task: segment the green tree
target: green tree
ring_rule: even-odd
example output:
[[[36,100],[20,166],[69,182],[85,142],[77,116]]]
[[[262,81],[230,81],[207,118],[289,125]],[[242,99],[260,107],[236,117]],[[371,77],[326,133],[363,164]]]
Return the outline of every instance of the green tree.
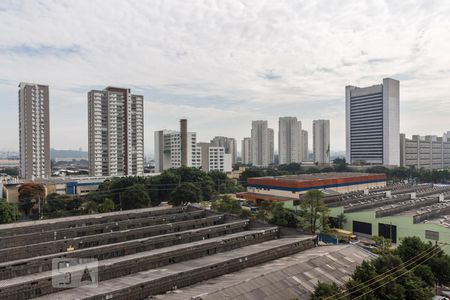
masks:
[[[330,300],[340,299],[341,294],[341,290],[339,286],[338,286],[333,282],[332,284],[324,283],[319,281],[315,288],[314,292],[311,296],[311,300],[321,300],[325,299]]]
[[[29,182],[31,183],[25,183],[20,186],[18,190],[19,194],[19,202],[18,200],[19,210],[26,216],[30,216],[31,211],[34,206],[39,204],[43,205],[43,201],[45,197],[45,189],[43,185],[35,183]]]
[[[372,236],[372,239],[375,243],[377,247],[377,251],[375,251],[379,254],[387,254],[391,252],[392,242],[391,240],[381,236]]]
[[[58,210],[65,210],[69,201],[73,198],[67,195],[61,195],[56,193],[52,193],[47,196],[47,198],[46,203],[44,207],[44,211],[48,213],[50,213],[54,212]]]
[[[288,164],[280,165],[278,167],[278,170],[282,171],[286,171],[290,173],[288,174],[300,174],[302,170],[301,164],[299,163],[292,163]]]
[[[272,216],[268,223],[279,226],[283,226],[287,227],[296,228],[300,227],[301,222],[299,216],[292,210],[285,208],[284,207],[282,203],[277,203],[272,206],[272,213],[271,211]]]
[[[201,189],[194,184],[189,182],[183,182],[185,183],[181,183],[178,187],[174,188],[176,189],[172,192],[171,197],[169,203],[176,206],[188,204],[186,203],[194,203],[198,202],[202,200]]]
[[[211,208],[220,212],[225,212],[233,214],[241,214],[242,210],[242,209],[239,203],[234,199],[228,195],[223,195],[220,200],[217,200],[213,202],[212,201]]]
[[[328,229],[328,223],[329,209],[325,205],[323,201],[323,193],[318,190],[310,190],[303,195],[301,199],[300,208],[301,216],[303,220],[303,227],[311,233],[316,234],[318,230],[324,231]]]
[[[227,177],[226,173],[217,170],[213,170],[213,171],[208,172],[208,175],[214,183],[215,191],[221,194],[228,193],[235,193],[241,191],[242,191],[242,186],[238,185],[234,181]]]
[[[122,210],[137,209],[142,208],[149,207],[150,203],[150,198],[147,192],[145,185],[141,184],[134,184],[134,185],[127,187],[124,191],[120,193],[120,206]]]
[[[98,211],[98,205],[95,201],[89,200],[84,205],[84,209],[88,214],[97,213]]]
[[[102,203],[98,205],[98,212],[100,213],[104,213],[114,211],[115,207],[115,205],[112,199],[106,198]]]
[[[339,228],[342,229],[344,228],[344,224],[347,222],[347,218],[344,213],[339,213],[333,220],[333,226],[335,226],[335,228]]]
[[[18,221],[20,217],[20,213],[16,204],[6,202],[6,200],[2,199],[0,199],[0,224],[12,223],[13,222]]]
[[[436,280],[436,279],[431,268],[427,265],[418,265],[420,266],[416,266],[414,270],[414,274],[431,287],[434,287]]]

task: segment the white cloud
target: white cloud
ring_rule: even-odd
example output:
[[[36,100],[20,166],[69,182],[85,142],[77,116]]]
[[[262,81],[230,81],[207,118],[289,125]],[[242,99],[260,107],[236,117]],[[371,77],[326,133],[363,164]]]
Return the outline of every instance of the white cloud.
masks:
[[[17,85],[21,80],[49,84],[51,89],[52,146],[58,148],[87,148],[86,93],[92,87],[102,88],[109,85],[130,86],[138,93],[143,93],[146,100],[146,153],[153,151],[153,131],[166,127],[177,128],[179,116],[190,118],[190,127],[198,132],[200,139],[206,140],[217,134],[230,135],[239,139],[250,134],[251,119],[268,119],[271,127],[277,128],[277,117],[290,115],[299,117],[309,130],[313,119],[331,118],[332,147],[336,150],[344,150],[344,86],[348,84],[361,86],[380,83],[383,77],[392,76],[401,80],[402,131],[408,134],[438,134],[450,128],[446,121],[450,108],[449,102],[450,40],[450,3],[446,1],[336,1],[267,1],[257,0],[235,1],[177,1],[173,0],[129,1],[0,1],[0,116],[4,122],[4,134],[0,138],[0,148],[17,148]],[[416,123],[423,112],[432,119],[421,124]]]

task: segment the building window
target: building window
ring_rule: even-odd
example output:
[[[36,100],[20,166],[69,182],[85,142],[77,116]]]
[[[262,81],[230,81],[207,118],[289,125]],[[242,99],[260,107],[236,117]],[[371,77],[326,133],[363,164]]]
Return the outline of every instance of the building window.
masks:
[[[435,241],[439,240],[439,232],[435,231],[425,230],[425,238],[428,239],[433,240],[437,240]]]

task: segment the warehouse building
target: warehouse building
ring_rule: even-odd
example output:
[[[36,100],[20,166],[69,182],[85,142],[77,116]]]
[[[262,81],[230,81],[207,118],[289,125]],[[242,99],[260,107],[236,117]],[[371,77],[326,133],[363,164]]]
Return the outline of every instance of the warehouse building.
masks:
[[[263,201],[283,202],[286,207],[292,207],[295,201],[299,200],[303,194],[312,189],[317,189],[321,190],[327,195],[332,195],[370,189],[380,188],[386,186],[386,178],[385,174],[349,173],[322,173],[269,177],[249,178],[247,184],[247,191],[243,193],[238,193],[237,197],[245,200],[258,202]]]
[[[373,236],[382,236],[389,239],[394,243],[399,243],[402,238],[410,236],[417,236],[425,241],[450,243],[450,186],[435,186],[430,184],[412,186],[404,185],[394,186],[390,189],[376,190],[369,194],[359,193],[353,193],[326,198],[326,204],[331,210],[331,216],[335,217],[341,213],[345,214],[347,221],[344,225],[344,229],[354,232],[362,240],[369,239]],[[450,249],[444,250],[450,254]]]

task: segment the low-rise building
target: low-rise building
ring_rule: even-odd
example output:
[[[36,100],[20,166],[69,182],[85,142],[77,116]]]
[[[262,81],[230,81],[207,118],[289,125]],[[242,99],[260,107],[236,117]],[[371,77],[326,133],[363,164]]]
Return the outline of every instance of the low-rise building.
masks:
[[[207,172],[211,171],[216,170],[223,172],[230,172],[232,169],[232,153],[226,153],[225,147],[214,146],[212,143],[198,143],[197,145],[201,150],[201,166],[203,171]]]
[[[369,239],[373,236],[381,236],[389,239],[394,243],[399,243],[402,238],[410,236],[420,237],[424,241],[450,243],[450,186],[438,186],[429,184],[425,185],[395,187],[388,189],[378,190],[368,193],[342,195],[332,200],[328,198],[327,205],[330,209],[330,216],[335,217],[343,213],[346,219],[343,229],[351,231],[363,240]],[[445,251],[450,254],[450,248]]]
[[[425,136],[413,135],[412,138],[406,138],[405,134],[400,134],[400,165],[403,167],[414,167],[418,169],[424,168],[427,169],[445,169],[450,168],[450,135],[447,133],[441,137],[430,135]]]

